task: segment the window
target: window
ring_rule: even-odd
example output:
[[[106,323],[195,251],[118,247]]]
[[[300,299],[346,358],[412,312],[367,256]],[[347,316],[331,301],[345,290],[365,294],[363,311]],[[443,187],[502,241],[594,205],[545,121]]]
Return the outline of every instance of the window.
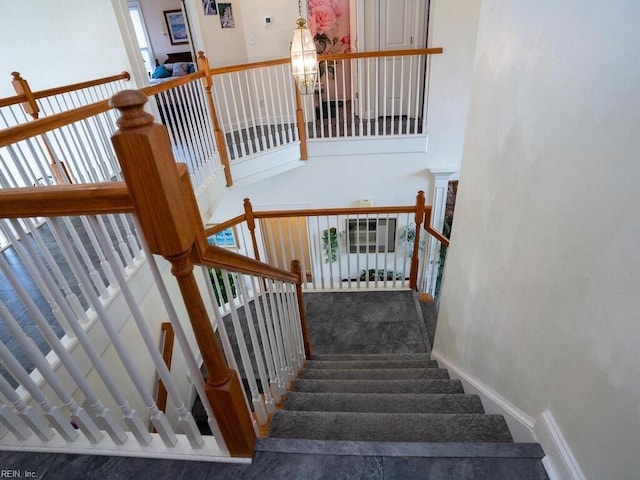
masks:
[[[139,2],[135,1],[136,2],[128,2],[128,6],[129,12],[134,28],[138,44],[139,45],[144,64],[149,76],[150,76],[154,68],[154,64],[152,60],[153,56],[148,38],[148,35],[145,26]]]
[[[347,224],[348,236],[348,249],[349,253],[382,253],[395,251],[396,218],[390,218],[388,219],[350,219]]]

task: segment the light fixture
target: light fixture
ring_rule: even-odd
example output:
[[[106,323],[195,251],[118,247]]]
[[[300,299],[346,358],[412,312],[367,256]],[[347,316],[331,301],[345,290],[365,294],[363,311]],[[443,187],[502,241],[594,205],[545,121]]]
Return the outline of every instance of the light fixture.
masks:
[[[292,73],[299,91],[302,95],[313,94],[314,92],[318,69],[316,46],[310,31],[306,26],[306,21],[304,18],[298,18],[291,45],[291,63]],[[302,17],[300,2],[298,2],[300,17]]]

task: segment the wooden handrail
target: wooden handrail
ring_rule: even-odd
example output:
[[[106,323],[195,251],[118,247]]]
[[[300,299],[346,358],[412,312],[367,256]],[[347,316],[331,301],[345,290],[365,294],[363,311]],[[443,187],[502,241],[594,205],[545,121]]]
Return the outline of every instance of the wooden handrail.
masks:
[[[129,73],[124,71],[119,74],[81,82],[73,84],[43,90],[35,92],[33,92],[33,96],[37,99],[60,94],[67,93],[73,91],[96,86],[121,80],[129,81],[131,77]]]
[[[427,206],[429,207],[425,207],[424,228],[430,234],[439,241],[446,247],[448,247],[450,242],[448,238],[447,238],[440,232],[435,229],[431,224],[431,220],[432,206]]]
[[[27,99],[26,95],[22,94],[21,94],[13,96],[4,98],[0,98],[0,108],[8,106],[25,102]]]
[[[133,213],[134,209],[132,199],[124,182],[100,183],[12,188],[0,188],[0,218],[12,218],[45,217],[79,215],[98,215],[112,213]]]
[[[246,215],[242,214],[231,219],[221,223],[215,225],[215,226],[205,229],[204,234],[207,238],[239,224],[246,220]]]
[[[199,70],[193,73],[173,78],[164,82],[154,85],[147,86],[139,89],[143,93],[148,96],[152,96],[179,86],[186,84],[204,77],[205,76],[204,72]]]
[[[361,214],[381,214],[404,213],[413,213],[417,210],[415,206],[389,206],[387,207],[357,207],[335,208],[313,209],[282,210],[256,211],[254,213],[255,218],[274,218],[319,216],[334,215]]]
[[[374,52],[358,52],[342,54],[318,55],[318,61],[346,59],[374,58],[378,57],[399,56],[420,55],[443,54],[443,47],[435,47],[433,48],[394,50]],[[255,62],[246,64],[228,66],[224,67],[218,67],[210,69],[210,75],[217,75],[259,68],[281,65],[290,63],[290,58],[282,58],[268,61]]]
[[[370,52],[359,52],[340,54],[318,55],[318,61],[342,60],[370,58],[395,57],[400,56],[427,55],[442,54],[444,50],[442,47],[434,47],[436,48],[415,49],[393,50]]]
[[[71,110],[35,120],[30,122],[5,129],[0,131],[0,147],[2,147],[43,134],[60,127],[66,125],[106,112],[110,109],[108,101],[105,100],[88,105],[76,108]]]
[[[416,197],[414,221],[416,225],[411,260],[409,284],[410,288],[417,291],[417,282],[419,263],[420,232],[420,228],[424,220],[425,204],[425,198],[424,191],[420,190]]]
[[[224,248],[208,244],[205,250],[200,253],[200,264],[212,268],[228,270],[248,275],[256,276],[284,282],[298,283],[300,280],[298,276],[285,270],[270,265],[240,254],[230,251]]]

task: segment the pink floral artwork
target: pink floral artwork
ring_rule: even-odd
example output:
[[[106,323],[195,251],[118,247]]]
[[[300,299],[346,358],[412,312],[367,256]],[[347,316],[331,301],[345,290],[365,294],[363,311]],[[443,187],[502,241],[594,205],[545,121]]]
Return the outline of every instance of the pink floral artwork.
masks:
[[[316,44],[318,54],[334,54],[347,53],[350,51],[349,12],[348,0],[308,0],[309,23],[309,27],[313,36]]]

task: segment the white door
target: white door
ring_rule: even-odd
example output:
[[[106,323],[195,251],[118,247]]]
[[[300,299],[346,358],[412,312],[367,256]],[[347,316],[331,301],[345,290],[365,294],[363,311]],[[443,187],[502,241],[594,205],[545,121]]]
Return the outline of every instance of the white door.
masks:
[[[378,116],[390,117],[406,115],[412,117],[420,113],[421,107],[422,91],[418,86],[423,84],[415,80],[423,76],[424,68],[424,62],[418,62],[416,57],[392,57],[381,62],[378,80],[379,102]],[[426,29],[428,0],[379,0],[379,47],[380,51],[413,49],[426,47]]]

